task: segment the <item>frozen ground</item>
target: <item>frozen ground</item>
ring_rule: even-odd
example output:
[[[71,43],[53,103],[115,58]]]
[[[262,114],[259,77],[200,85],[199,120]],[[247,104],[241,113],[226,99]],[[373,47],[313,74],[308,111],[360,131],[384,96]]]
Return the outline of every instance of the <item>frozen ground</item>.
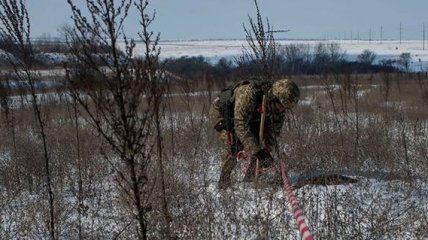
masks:
[[[428,217],[428,186],[425,178],[417,178],[411,181],[391,178],[390,174],[383,172],[367,172],[347,172],[342,175],[356,179],[357,183],[332,185],[318,185],[312,184],[304,185],[295,190],[299,203],[306,217],[306,222],[316,239],[428,239],[427,221]],[[294,240],[301,239],[297,229],[285,195],[279,185],[271,184],[258,186],[252,183],[242,183],[239,171],[234,172],[234,184],[229,190],[219,191],[216,186],[219,170],[218,164],[212,162],[218,159],[214,155],[209,158],[211,163],[201,174],[206,176],[197,175],[184,177],[183,181],[188,184],[193,196],[183,203],[181,211],[190,213],[183,223],[176,222],[174,226],[180,229],[187,229],[190,233],[182,232],[177,236],[186,239],[290,239]],[[209,219],[210,225],[197,230],[186,224],[201,221],[201,215]],[[289,173],[291,185],[296,185],[303,176],[295,173]],[[186,177],[190,179],[207,179],[209,184],[202,183],[198,186],[193,185],[192,181],[188,181]],[[323,172],[307,172],[306,175],[323,175]]]
[[[349,174],[360,181],[354,184],[324,186],[316,185],[307,185],[295,190],[307,219],[307,223],[317,239],[428,239],[428,186],[425,178],[408,182],[397,179],[387,181],[381,178],[368,177],[361,174]],[[192,197],[180,199],[182,204],[177,206],[173,224],[179,237],[187,239],[300,239],[283,193],[279,186],[259,189],[250,184],[237,181],[230,190],[219,192],[216,187],[219,172],[217,163],[213,163],[209,169],[200,172],[192,179],[187,180]],[[46,219],[43,215],[47,206],[39,205],[45,194],[42,190],[33,194],[23,191],[14,196],[7,195],[5,189],[0,189],[0,233],[16,233],[15,239],[34,239],[34,233],[44,228],[44,223],[33,219]],[[86,201],[87,212],[83,217],[84,226],[98,233],[100,238],[109,239],[116,235],[127,221],[122,209],[115,208],[119,203],[110,193],[116,189],[110,184],[114,181],[108,177],[96,183],[100,192],[99,203],[96,198]],[[202,42],[162,42],[163,57],[177,57],[185,55],[193,56],[203,55],[212,59],[223,57],[231,57],[241,54],[243,41],[206,41]],[[396,57],[403,52],[411,52],[413,58],[420,57],[423,64],[427,63],[427,51],[418,50],[419,42],[404,42],[397,48],[398,43],[367,43],[350,41],[340,46],[350,54],[356,55],[369,47],[379,55]],[[78,215],[76,198],[71,196],[66,189],[58,198],[66,208],[61,235],[64,239],[76,239],[76,219]],[[56,102],[60,98],[54,94],[49,95],[41,101]],[[204,185],[194,186],[195,178],[208,178]],[[20,101],[29,102],[25,99],[18,97],[12,99],[12,103],[18,105]],[[3,153],[0,157],[3,165],[8,163],[4,160],[9,157]],[[300,104],[310,105],[313,100],[308,98]],[[292,184],[296,183],[297,174],[291,174]],[[322,90],[321,85],[308,87]],[[308,44],[316,44],[317,42],[303,41]],[[202,219],[211,225],[198,222]],[[198,95],[207,93],[194,93]]]
[[[342,50],[346,51],[346,57],[350,60],[355,60],[358,55],[362,53],[363,50],[368,49],[376,53],[377,57],[376,61],[387,59],[397,59],[400,54],[407,52],[411,54],[412,60],[411,66],[414,71],[420,71],[421,67],[425,72],[428,68],[428,43],[426,43],[425,50],[423,50],[423,41],[415,40],[409,40],[400,42],[396,40],[385,41],[347,40],[278,40],[279,45],[298,44],[302,44],[311,46],[315,46],[319,43],[338,43]],[[160,43],[161,51],[161,58],[167,58],[172,57],[177,58],[183,56],[203,56],[207,58],[212,62],[217,62],[221,57],[232,59],[242,54],[243,46],[247,45],[245,40],[202,40],[200,41],[164,41]],[[141,54],[143,50],[142,45],[137,45],[136,55]]]
[[[396,40],[385,40],[381,42],[377,41],[357,40],[277,40],[277,43],[283,46],[291,44],[307,45],[313,47],[320,43],[328,44],[331,43],[338,43],[342,51],[346,53],[346,58],[351,61],[355,61],[358,55],[367,49],[375,52],[377,57],[375,62],[387,59],[393,60],[398,58],[402,53],[410,53],[412,58],[411,67],[413,71],[428,71],[428,43],[424,44],[422,40],[403,40],[401,43]],[[170,58],[178,58],[184,56],[202,56],[207,58],[210,62],[215,63],[220,59],[224,58],[232,60],[241,55],[244,48],[247,44],[245,40],[195,40],[191,41],[160,41],[161,55],[161,59]],[[37,58],[51,64],[61,64],[66,58],[63,54],[55,53],[40,53]],[[138,43],[134,55],[143,55],[144,48],[142,43]],[[48,76],[54,74],[62,75],[61,69],[56,72],[49,71],[41,72],[42,76]],[[6,53],[0,49],[0,61],[7,61]],[[124,48],[123,43],[119,43],[119,48]]]
[[[423,182],[415,182],[418,188],[409,183],[398,181],[381,181],[355,176],[360,182],[354,184],[324,186],[308,185],[295,191],[301,206],[307,218],[306,222],[309,226],[316,239],[349,239],[353,236],[358,239],[422,239],[420,234],[426,231],[423,221],[413,221],[412,215],[424,213],[424,218],[428,217],[427,210],[428,206],[427,197],[428,186]],[[257,189],[239,182],[232,189],[224,192],[218,192],[214,185],[210,185],[208,198],[212,198],[213,208],[219,212],[215,214],[220,217],[215,227],[221,232],[230,228],[230,232],[224,234],[238,239],[300,239],[295,223],[284,194],[279,187],[263,189]],[[258,232],[246,226],[249,221],[260,228]],[[221,239],[219,235],[214,239]]]
[[[405,182],[398,180],[386,181],[353,175],[359,182],[352,184],[321,186],[317,185],[306,185],[294,191],[306,216],[306,222],[316,239],[426,239],[428,235],[426,223],[428,216],[428,184],[424,181]],[[252,183],[244,183],[237,179],[229,190],[218,191],[216,184],[218,171],[199,172],[195,178],[202,178],[204,174],[208,174],[207,182],[195,186],[195,181],[183,183],[191,188],[190,192],[183,189],[183,195],[176,197],[179,201],[170,203],[173,221],[171,226],[179,239],[285,239],[296,240],[301,239],[296,227],[284,193],[279,185],[257,187]],[[22,191],[11,198],[2,195],[7,191],[0,191],[1,206],[0,213],[0,236],[13,239],[49,238],[43,231],[43,215],[47,208],[43,190],[32,194]],[[96,183],[99,198],[88,198],[84,203],[85,213],[80,217],[86,232],[100,239],[111,239],[124,229],[128,221],[126,212],[121,207],[116,188],[112,184],[114,180],[108,176]],[[67,191],[57,195],[64,209],[60,237],[64,239],[78,239],[76,223],[79,216],[77,198]],[[118,239],[133,239],[133,234],[125,230]],[[291,179],[296,179],[296,174],[290,174]]]

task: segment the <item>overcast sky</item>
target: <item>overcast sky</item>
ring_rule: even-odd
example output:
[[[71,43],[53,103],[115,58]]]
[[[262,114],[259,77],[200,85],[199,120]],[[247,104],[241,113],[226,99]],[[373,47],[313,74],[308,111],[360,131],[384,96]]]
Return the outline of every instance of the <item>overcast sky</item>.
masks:
[[[290,32],[278,34],[276,38],[328,38],[333,39],[342,38],[368,38],[371,31],[371,39],[380,39],[382,29],[382,39],[399,39],[401,24],[402,39],[422,39],[424,23],[428,24],[428,0],[259,0],[259,6],[263,16],[268,17],[271,24],[276,30],[290,30]],[[248,23],[248,15],[255,16],[254,0],[152,0],[150,9],[156,9],[157,15],[153,30],[161,33],[161,40],[219,39],[244,38],[245,36],[242,25]],[[65,0],[26,0],[31,20],[33,37],[38,37],[45,33],[55,36],[59,36],[58,29],[65,24],[71,24],[70,17],[70,9]],[[135,14],[131,14],[126,29],[127,34],[133,37],[138,29],[138,19]],[[84,8],[85,0],[75,0],[75,2]]]

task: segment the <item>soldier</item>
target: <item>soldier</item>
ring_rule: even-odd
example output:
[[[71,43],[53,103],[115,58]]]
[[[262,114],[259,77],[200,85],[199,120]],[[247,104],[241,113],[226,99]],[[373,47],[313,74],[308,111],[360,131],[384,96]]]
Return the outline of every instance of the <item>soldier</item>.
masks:
[[[236,156],[243,148],[251,156],[250,165],[244,178],[244,181],[250,181],[253,179],[256,169],[254,157],[258,159],[260,167],[264,168],[268,168],[272,166],[274,161],[270,154],[271,147],[276,146],[276,139],[279,135],[282,127],[286,109],[291,109],[297,104],[299,97],[299,89],[295,83],[286,79],[282,79],[272,83],[252,81],[243,81],[228,89],[223,91],[212,103],[209,114],[219,138],[224,144],[221,155],[222,160],[221,165],[221,172],[218,184],[218,189],[227,189],[230,185],[230,176],[237,163]],[[265,109],[266,113],[264,129],[264,144],[259,141],[259,134],[262,108],[261,108],[263,95],[267,96]]]

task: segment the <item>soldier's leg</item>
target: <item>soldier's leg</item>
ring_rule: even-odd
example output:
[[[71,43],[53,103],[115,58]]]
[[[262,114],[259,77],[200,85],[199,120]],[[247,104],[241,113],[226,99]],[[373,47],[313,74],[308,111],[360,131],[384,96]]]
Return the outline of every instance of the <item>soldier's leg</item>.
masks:
[[[227,138],[223,138],[223,146],[221,156],[222,156],[221,171],[219,182],[219,188],[224,188],[222,189],[229,187],[231,183],[231,173],[235,168],[237,164],[237,160],[236,159],[237,153],[243,149],[243,145],[237,139],[235,136],[230,137],[229,135]],[[231,142],[231,138],[232,140],[232,145]]]
[[[221,165],[221,171],[218,186],[220,189],[224,189],[229,187],[231,183],[231,173],[235,167],[236,165],[236,160],[230,145],[225,145],[222,150],[221,155],[222,160]]]
[[[257,164],[257,160],[254,156],[250,156],[249,158],[250,162],[249,166],[243,180],[244,182],[248,182],[253,181],[255,180]]]

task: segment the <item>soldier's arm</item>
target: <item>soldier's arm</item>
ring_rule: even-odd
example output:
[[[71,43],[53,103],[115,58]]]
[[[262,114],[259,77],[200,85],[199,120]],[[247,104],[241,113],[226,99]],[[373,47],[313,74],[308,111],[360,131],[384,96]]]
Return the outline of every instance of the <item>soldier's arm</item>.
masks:
[[[256,136],[251,132],[250,125],[251,118],[255,110],[256,112],[256,94],[253,88],[249,85],[243,85],[245,86],[238,87],[235,91],[235,104],[234,115],[235,133],[245,148],[253,154],[261,149],[258,143],[258,136]]]
[[[222,114],[220,110],[220,105],[221,105],[219,97],[216,97],[210,107],[209,112],[209,117],[212,124],[212,126],[214,126],[220,122],[223,118]]]
[[[285,117],[283,113],[273,114],[270,119],[269,117],[269,122],[265,132],[265,144],[270,148],[272,148],[276,146],[279,135],[280,135],[283,123]]]

